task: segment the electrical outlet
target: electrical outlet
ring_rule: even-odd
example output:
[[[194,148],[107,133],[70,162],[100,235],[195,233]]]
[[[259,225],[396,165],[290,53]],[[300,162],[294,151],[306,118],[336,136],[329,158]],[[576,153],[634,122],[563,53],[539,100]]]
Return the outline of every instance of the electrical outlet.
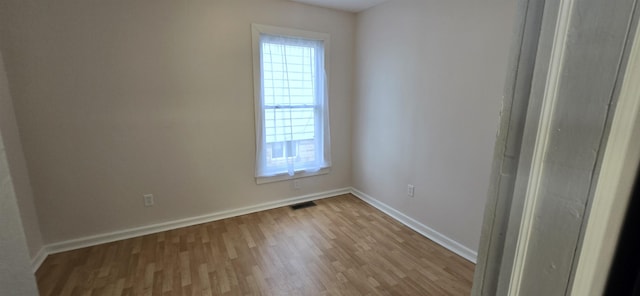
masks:
[[[414,197],[415,190],[415,186],[411,184],[408,184],[407,189],[407,195],[410,197]]]
[[[144,202],[144,206],[146,207],[150,207],[154,205],[155,204],[154,197],[152,194],[145,194],[143,197]]]
[[[296,191],[297,190],[301,189],[302,185],[301,186],[301,181],[299,180],[294,180],[293,183],[293,187]]]

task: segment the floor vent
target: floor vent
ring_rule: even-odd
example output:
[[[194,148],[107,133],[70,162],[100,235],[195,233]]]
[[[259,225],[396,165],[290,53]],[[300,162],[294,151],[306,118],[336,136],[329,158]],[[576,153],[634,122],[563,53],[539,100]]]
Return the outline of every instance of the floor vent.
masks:
[[[310,202],[305,202],[297,204],[291,206],[292,209],[295,210],[311,207],[316,206],[316,204],[312,201],[308,201]]]

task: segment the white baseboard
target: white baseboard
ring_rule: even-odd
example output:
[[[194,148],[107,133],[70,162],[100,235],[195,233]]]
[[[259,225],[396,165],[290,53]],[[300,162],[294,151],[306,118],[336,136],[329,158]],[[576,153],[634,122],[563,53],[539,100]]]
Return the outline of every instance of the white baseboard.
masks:
[[[31,262],[32,270],[34,274],[42,264],[46,258],[48,254],[46,246],[42,246],[36,255],[32,258]]]
[[[49,244],[43,247],[36,257],[31,262],[35,271],[42,263],[47,255],[83,248],[116,241],[160,232],[205,223],[271,209],[287,206],[303,202],[317,200],[349,193],[351,192],[351,188],[342,188],[318,193],[310,194],[282,200],[264,203],[252,206],[218,212],[200,216],[182,219],[145,226],[133,228],[90,236]]]
[[[344,188],[301,196],[278,201],[270,202],[242,208],[218,212],[205,215],[123,230],[79,238],[45,245],[41,249],[32,260],[32,266],[34,274],[48,255],[97,245],[155,233],[219,220],[290,205],[303,202],[322,199],[350,193],[392,217],[408,227],[466,259],[474,263],[476,262],[477,253],[455,241],[426,226],[385,204],[354,188]]]
[[[477,259],[477,252],[472,250],[450,238],[419,222],[414,219],[383,203],[355,188],[351,188],[351,193],[365,202],[390,216],[410,228],[431,240],[451,251],[471,262],[475,264]]]

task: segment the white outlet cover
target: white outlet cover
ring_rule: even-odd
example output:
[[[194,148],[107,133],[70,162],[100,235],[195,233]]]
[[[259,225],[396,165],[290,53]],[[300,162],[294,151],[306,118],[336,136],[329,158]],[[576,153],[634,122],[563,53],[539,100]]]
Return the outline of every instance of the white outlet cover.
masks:
[[[151,194],[145,194],[143,197],[145,207],[149,207],[154,205],[155,201],[154,200],[154,196]]]
[[[410,197],[414,197],[415,190],[415,186],[410,184],[409,184],[407,188],[407,195]]]

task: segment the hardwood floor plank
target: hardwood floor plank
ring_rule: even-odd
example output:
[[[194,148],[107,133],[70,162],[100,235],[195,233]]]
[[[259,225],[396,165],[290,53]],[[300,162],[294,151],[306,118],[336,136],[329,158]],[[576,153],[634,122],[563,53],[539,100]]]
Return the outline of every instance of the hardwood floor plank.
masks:
[[[47,258],[36,274],[41,295],[303,295],[468,295],[471,289],[474,265],[413,231],[351,195],[344,195],[317,201],[317,206],[294,211],[286,207],[251,214],[52,255]]]

